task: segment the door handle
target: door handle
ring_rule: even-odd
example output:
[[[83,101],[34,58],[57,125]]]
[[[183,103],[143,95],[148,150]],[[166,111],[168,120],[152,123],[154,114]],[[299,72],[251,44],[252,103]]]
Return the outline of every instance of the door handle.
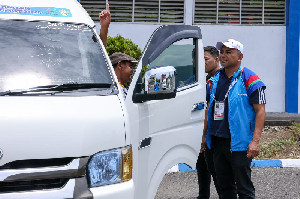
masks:
[[[202,102],[194,104],[192,108],[192,112],[200,110],[205,109],[207,105],[206,102]]]

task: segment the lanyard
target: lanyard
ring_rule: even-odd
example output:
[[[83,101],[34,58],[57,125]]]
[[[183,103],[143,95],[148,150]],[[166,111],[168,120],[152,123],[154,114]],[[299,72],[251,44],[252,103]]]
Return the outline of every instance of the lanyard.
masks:
[[[237,82],[241,75],[243,71],[243,68],[242,68],[239,74],[231,83],[229,87],[227,92],[226,93],[223,101],[225,101],[227,98],[229,94],[229,92],[231,89]],[[213,100],[215,101],[215,93],[213,96]]]

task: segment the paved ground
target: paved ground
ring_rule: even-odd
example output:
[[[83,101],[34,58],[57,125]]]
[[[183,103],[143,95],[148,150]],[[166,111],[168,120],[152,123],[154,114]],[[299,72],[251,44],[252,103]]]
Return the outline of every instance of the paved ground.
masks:
[[[256,191],[256,199],[300,199],[300,167],[297,168],[271,168],[265,169],[261,168],[257,169],[252,169],[252,178],[255,185]],[[171,173],[166,175],[163,180],[160,186],[157,194],[156,199],[196,199],[198,193],[198,189],[197,178],[196,172],[179,172],[175,173]],[[211,186],[211,199],[218,199],[214,186]]]
[[[252,169],[252,177],[256,190],[256,199],[300,199],[300,167],[296,168],[260,168]],[[157,195],[155,199],[196,199],[198,195],[198,191],[197,176],[196,172],[178,172],[176,173],[170,173],[165,176],[158,190]],[[300,122],[300,114],[284,113],[266,113],[266,120],[265,125],[278,126],[285,126],[290,125],[294,122]],[[211,187],[211,199],[218,199],[217,194],[212,182]]]

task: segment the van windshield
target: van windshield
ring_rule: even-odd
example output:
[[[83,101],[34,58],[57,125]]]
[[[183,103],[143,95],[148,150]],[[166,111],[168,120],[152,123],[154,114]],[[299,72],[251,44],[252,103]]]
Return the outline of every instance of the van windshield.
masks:
[[[93,31],[88,26],[82,25],[66,24],[62,23],[42,22],[14,21],[10,20],[0,20],[0,36],[1,40],[0,45],[0,92],[17,89],[26,89],[50,85],[74,84],[83,84],[112,85],[112,76],[101,48],[94,35]]]

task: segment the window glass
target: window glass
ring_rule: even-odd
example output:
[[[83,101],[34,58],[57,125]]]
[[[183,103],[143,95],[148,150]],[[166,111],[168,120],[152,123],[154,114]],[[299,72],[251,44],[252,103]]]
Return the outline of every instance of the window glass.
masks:
[[[193,83],[197,81],[196,76],[196,65],[194,60],[195,47],[193,39],[185,39],[180,41],[176,42],[171,45],[160,54],[153,62],[149,64],[148,69],[150,69],[154,67],[165,66],[173,66],[176,70],[176,87],[182,87]]]
[[[1,61],[0,65],[1,69],[0,80],[0,92],[15,89],[25,89],[48,85],[55,85],[71,83],[76,83],[80,84],[84,83],[91,84],[97,83],[102,84],[112,84],[111,74],[101,48],[95,38],[93,31],[88,27],[84,25],[43,22],[30,22],[22,21],[0,20],[0,35],[1,39],[0,48],[1,51],[0,56]]]

